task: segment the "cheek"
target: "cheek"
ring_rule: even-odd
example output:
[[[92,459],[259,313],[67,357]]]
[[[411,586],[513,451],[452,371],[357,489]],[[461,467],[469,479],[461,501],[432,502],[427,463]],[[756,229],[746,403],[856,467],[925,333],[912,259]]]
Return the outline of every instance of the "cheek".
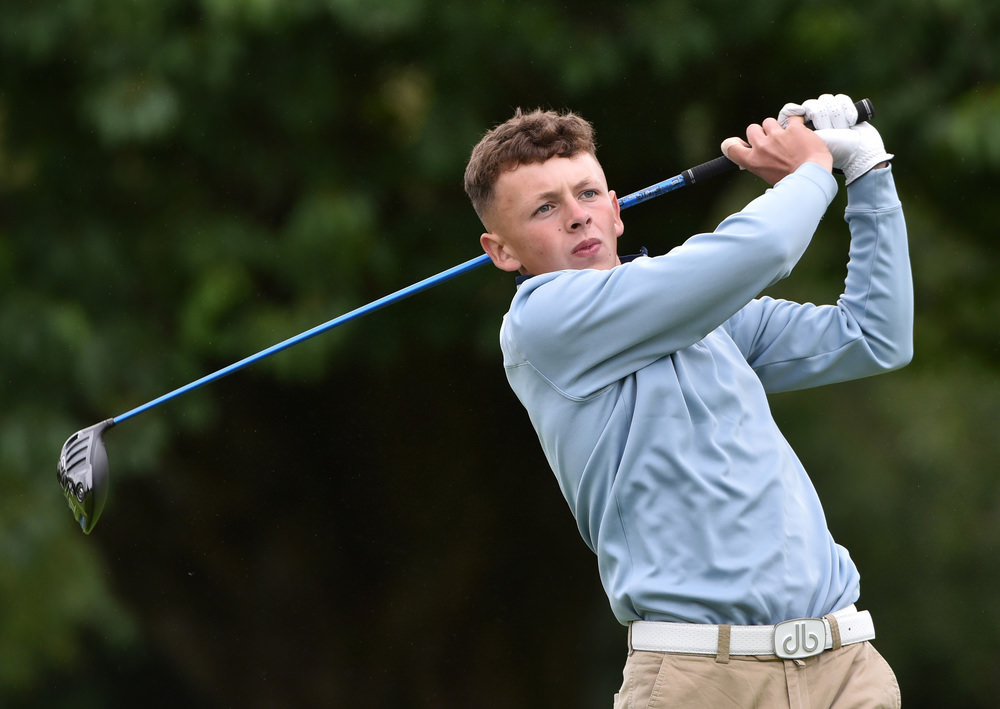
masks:
[[[523,251],[538,254],[542,254],[549,250],[549,245],[554,237],[543,229],[533,228],[528,228],[523,231],[518,243]]]

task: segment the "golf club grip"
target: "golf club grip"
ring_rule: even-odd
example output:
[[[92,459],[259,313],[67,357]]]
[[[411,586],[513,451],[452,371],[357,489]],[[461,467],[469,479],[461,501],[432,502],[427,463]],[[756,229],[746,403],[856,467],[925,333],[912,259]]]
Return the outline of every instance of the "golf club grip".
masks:
[[[737,165],[724,156],[721,156],[686,170],[682,174],[686,184],[695,184],[734,170],[738,169]],[[869,122],[874,116],[874,107],[870,99],[865,98],[854,103],[858,115],[856,123]],[[808,120],[805,124],[808,128],[814,129],[812,122]]]
[[[739,169],[736,163],[723,156],[718,157],[690,168],[682,173],[686,184],[693,184]]]

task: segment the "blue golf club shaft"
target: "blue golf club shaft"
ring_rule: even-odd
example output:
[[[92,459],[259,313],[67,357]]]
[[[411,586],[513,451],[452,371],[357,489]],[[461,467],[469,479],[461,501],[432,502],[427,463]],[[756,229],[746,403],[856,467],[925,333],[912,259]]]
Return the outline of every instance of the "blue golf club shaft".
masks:
[[[348,322],[482,266],[490,262],[489,256],[483,254],[369,303],[267,348],[130,410],[113,418],[113,423],[117,424],[168,401],[219,379],[279,352]],[[735,169],[736,165],[724,157],[720,157],[689,169],[678,175],[618,199],[621,209],[625,209],[663,194]]]

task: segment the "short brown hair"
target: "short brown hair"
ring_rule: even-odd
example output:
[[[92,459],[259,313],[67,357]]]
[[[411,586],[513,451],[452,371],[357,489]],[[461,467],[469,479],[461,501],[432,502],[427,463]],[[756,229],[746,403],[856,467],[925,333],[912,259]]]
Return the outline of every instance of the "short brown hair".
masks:
[[[501,173],[523,164],[543,162],[553,157],[571,157],[581,152],[597,155],[593,128],[588,121],[571,112],[559,113],[555,111],[536,109],[526,113],[518,108],[513,117],[486,133],[473,150],[465,172],[464,185],[476,212],[482,221],[493,200],[495,184]]]

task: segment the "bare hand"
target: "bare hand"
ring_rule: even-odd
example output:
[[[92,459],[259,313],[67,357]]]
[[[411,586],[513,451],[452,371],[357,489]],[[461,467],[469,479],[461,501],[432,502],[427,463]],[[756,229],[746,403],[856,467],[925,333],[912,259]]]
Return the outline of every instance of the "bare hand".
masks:
[[[766,118],[762,124],[748,125],[746,141],[735,137],[727,138],[722,144],[723,154],[743,169],[747,169],[773,185],[805,163],[814,162],[832,172],[833,158],[824,141],[811,130],[805,127],[803,117],[794,115],[788,119],[788,128],[783,128],[775,118]]]

